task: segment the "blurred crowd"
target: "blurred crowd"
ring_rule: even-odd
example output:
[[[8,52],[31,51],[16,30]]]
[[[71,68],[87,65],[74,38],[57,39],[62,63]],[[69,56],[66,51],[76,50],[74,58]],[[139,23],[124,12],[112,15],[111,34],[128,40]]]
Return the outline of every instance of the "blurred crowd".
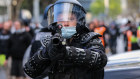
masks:
[[[29,23],[18,20],[14,21],[14,22],[10,20],[0,24],[0,70],[2,69],[6,71],[7,75],[7,79],[21,79],[21,77],[25,79],[27,79],[24,74],[22,68],[23,70],[22,65],[23,57],[27,48],[32,42],[34,37],[39,31],[42,27],[39,23]],[[103,21],[96,19],[94,19],[87,24],[87,25],[91,32],[93,31],[102,35],[103,36],[99,38],[102,40],[102,43],[105,48],[106,54],[111,53],[109,54],[113,55],[118,53],[117,49],[118,43],[117,39],[121,37],[119,36],[123,36],[123,41],[124,49],[126,52],[129,51],[140,49],[140,24],[133,22],[129,20],[124,24],[119,24],[115,21],[109,22],[111,23],[106,23]],[[11,62],[8,66],[8,63],[11,59]]]
[[[115,22],[115,20],[107,24],[108,23],[104,23],[104,21],[101,21],[97,19],[95,19],[91,21],[88,25],[88,26],[90,30],[91,31],[96,32],[102,35],[101,39],[106,51],[106,53],[111,53],[111,55],[119,53],[119,51],[117,51],[117,45],[118,47],[121,45],[119,45],[119,41],[116,39],[120,39],[120,37],[124,37],[122,39],[123,43],[122,41],[123,44],[120,44],[123,45],[124,47],[124,52],[140,49],[139,45],[140,43],[140,24],[138,23],[133,22],[129,20],[128,20],[124,23],[123,24],[119,23],[118,24],[116,20]]]
[[[39,24],[40,23],[29,23],[18,20],[17,20],[13,22],[10,20],[5,22],[4,22],[0,24],[0,69],[4,69],[7,73],[7,76],[9,73],[10,77],[5,79],[12,79],[16,78],[17,79],[26,78],[23,71],[22,64],[23,58],[26,50],[31,43],[33,38],[34,38],[34,36],[38,31],[39,33],[39,31],[41,27]],[[8,65],[7,61],[8,63],[8,58],[12,58],[11,59],[10,69],[7,65]]]

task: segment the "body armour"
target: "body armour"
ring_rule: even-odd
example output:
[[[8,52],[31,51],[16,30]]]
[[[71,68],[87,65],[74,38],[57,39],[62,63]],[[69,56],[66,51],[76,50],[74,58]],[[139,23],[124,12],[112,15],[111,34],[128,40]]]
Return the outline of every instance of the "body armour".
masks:
[[[46,76],[49,76],[49,79],[103,79],[104,75],[104,66],[106,65],[107,61],[107,57],[105,54],[104,48],[101,41],[98,37],[102,36],[101,35],[97,33],[91,32],[87,33],[86,33],[79,35],[80,34],[76,34],[71,38],[73,39],[69,39],[67,43],[66,48],[65,54],[62,58],[58,59],[52,61],[48,55],[47,54],[44,58],[42,55],[42,53],[46,51],[46,48],[43,47],[34,54],[34,56],[30,58],[28,62],[25,65],[24,70],[26,74],[33,78],[34,78],[41,75],[44,72],[46,72]]]

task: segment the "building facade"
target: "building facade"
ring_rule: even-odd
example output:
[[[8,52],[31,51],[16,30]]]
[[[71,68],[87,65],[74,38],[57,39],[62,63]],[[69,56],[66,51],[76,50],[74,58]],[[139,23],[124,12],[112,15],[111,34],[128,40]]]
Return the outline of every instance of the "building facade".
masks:
[[[6,21],[6,20],[11,19],[11,0],[0,0],[0,23]]]

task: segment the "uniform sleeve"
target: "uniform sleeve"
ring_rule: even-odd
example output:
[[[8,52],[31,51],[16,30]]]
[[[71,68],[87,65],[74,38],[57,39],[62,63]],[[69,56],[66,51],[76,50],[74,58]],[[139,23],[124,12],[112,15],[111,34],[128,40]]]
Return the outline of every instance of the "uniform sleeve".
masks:
[[[42,48],[38,50],[28,61],[24,66],[24,72],[29,76],[33,78],[34,78],[42,74],[49,65],[50,65],[51,61],[50,61],[48,56],[45,57],[45,59],[42,55],[42,52],[43,54],[46,50],[47,49],[42,49]]]
[[[94,39],[96,38],[92,39],[86,44],[86,48],[78,48],[71,46],[67,46],[66,49],[67,50],[66,55],[68,59],[73,61],[76,65],[82,65],[86,66],[90,68],[96,69],[100,69],[104,68],[104,67],[107,63],[107,56],[105,54],[104,48],[102,44],[101,45],[101,40],[98,38]]]
[[[34,40],[31,45],[33,46],[31,46],[30,57],[32,57],[34,55],[41,46],[41,45],[40,41],[36,40]]]
[[[24,33],[27,35],[25,37],[26,45],[29,46],[31,42],[32,38],[30,34],[28,33]]]

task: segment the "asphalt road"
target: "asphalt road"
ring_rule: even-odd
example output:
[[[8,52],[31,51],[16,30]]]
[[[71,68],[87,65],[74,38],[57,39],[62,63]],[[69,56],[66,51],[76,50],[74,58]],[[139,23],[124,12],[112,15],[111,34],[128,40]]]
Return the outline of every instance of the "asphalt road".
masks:
[[[121,70],[111,71],[105,72],[105,78],[103,79],[140,79],[140,68],[136,68],[138,69],[133,69]]]
[[[4,73],[6,73],[4,69],[2,68],[0,68],[0,79],[7,79],[6,76],[6,74]]]

